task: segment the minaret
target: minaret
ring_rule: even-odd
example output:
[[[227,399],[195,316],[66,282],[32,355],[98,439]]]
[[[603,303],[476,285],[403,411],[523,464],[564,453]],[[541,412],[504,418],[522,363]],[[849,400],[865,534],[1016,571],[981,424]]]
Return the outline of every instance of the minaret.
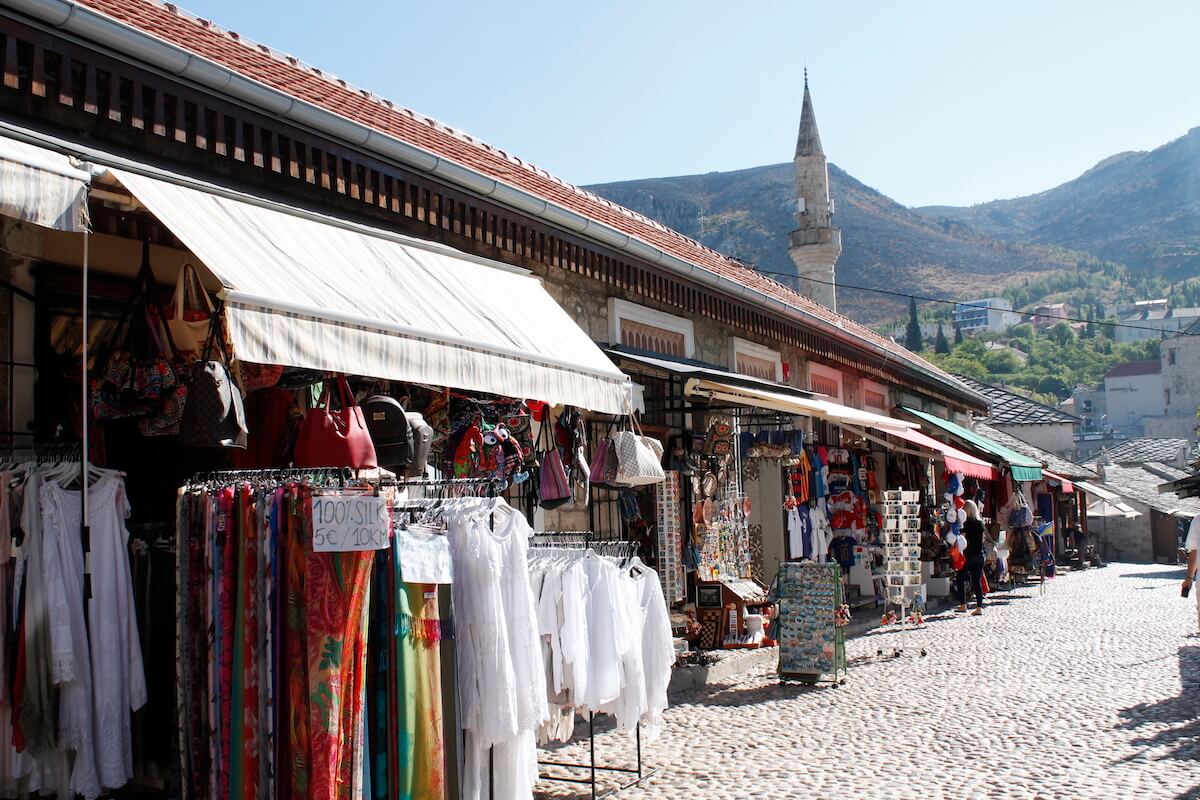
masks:
[[[795,217],[798,227],[789,235],[789,253],[798,270],[798,289],[800,293],[831,309],[836,311],[835,266],[841,251],[841,231],[832,225],[833,204],[830,198],[827,161],[823,152],[813,108],[805,69],[802,111],[794,160],[794,168],[797,203]]]

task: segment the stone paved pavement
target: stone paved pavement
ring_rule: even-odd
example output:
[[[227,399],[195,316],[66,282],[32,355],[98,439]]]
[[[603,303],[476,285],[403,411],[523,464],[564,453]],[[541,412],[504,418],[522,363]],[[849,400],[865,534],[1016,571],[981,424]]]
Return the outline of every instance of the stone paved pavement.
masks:
[[[904,634],[904,656],[878,658],[877,649],[890,653],[902,634],[875,630],[848,643],[851,670],[841,688],[782,686],[765,669],[675,697],[660,739],[644,747],[646,762],[662,771],[619,798],[760,798],[970,798],[1072,800],[1079,798],[1200,798],[1200,650],[1194,601],[1179,598],[1180,568],[1117,564],[1050,580],[1043,597],[1036,586],[997,596],[980,618],[941,613],[922,629]],[[630,739],[611,733],[597,735],[598,760],[617,761],[634,753]],[[589,797],[572,785],[542,782],[540,798]],[[572,744],[553,757],[587,758],[582,745]]]

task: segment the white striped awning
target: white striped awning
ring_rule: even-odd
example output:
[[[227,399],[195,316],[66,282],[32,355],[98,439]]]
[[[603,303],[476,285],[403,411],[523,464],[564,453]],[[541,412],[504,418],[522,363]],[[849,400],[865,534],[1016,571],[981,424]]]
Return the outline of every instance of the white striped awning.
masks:
[[[502,264],[475,259],[444,247],[189,182],[146,177],[122,169],[111,173],[192,251],[223,285],[228,332],[236,356],[247,361],[398,380],[560,403],[606,413],[620,413],[629,410],[631,383],[533,277]]]
[[[701,378],[688,380],[688,392],[714,399],[821,419],[837,424],[859,425],[888,433],[916,428],[915,424],[871,412],[850,407],[806,393],[782,393],[789,388],[780,385],[780,391],[769,391],[756,387],[730,384]]]
[[[70,232],[83,232],[86,228],[86,194],[90,174],[75,167],[67,156],[11,138],[0,136],[0,214],[44,227]]]

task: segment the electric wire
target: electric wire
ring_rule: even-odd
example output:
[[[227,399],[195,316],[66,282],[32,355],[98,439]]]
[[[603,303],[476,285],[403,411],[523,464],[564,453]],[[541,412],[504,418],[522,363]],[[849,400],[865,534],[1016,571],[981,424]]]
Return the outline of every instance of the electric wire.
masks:
[[[834,281],[827,281],[808,277],[803,279],[813,283],[832,286],[846,290],[869,292],[919,301],[945,304],[967,308],[989,309],[993,307],[980,304],[870,287],[851,285]],[[1066,322],[1090,323],[1097,326],[1147,331],[1157,334],[1199,336],[1200,332],[1189,332],[1185,330],[1169,330],[1141,325],[1132,325],[1127,323],[1058,315],[1013,310],[1012,312],[1029,317],[1040,317]],[[784,277],[794,279],[799,278],[796,274],[758,269],[743,262],[743,266],[758,274],[768,277]]]

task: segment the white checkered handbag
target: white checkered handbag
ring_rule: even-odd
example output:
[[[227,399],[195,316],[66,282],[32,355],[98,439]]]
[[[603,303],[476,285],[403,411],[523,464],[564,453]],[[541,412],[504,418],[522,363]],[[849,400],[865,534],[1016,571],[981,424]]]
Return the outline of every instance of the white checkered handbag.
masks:
[[[661,463],[663,451],[663,446],[658,440],[644,435],[635,417],[631,417],[632,429],[617,433],[614,440],[618,463],[617,479],[619,483],[631,486],[658,484],[665,480],[665,474]]]

